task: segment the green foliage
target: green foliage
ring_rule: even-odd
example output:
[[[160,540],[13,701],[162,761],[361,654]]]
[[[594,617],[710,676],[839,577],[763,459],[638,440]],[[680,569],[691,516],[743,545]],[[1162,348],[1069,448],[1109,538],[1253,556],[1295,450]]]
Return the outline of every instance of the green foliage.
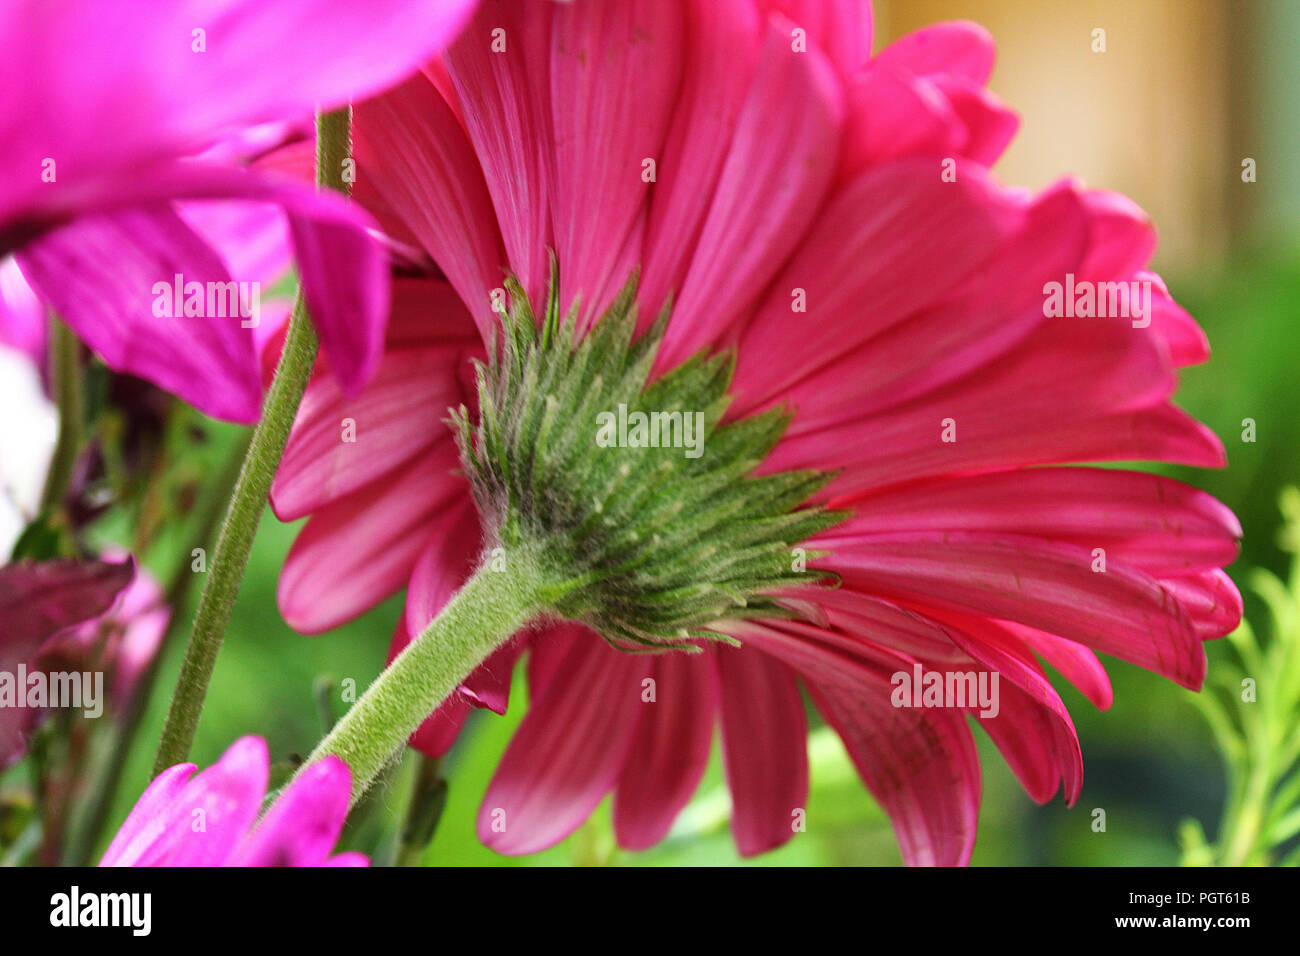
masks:
[[[1300,492],[1293,487],[1285,490],[1281,500],[1284,523],[1278,543],[1294,555],[1289,585],[1266,570],[1255,570],[1249,577],[1251,588],[1262,597],[1270,612],[1271,639],[1263,642],[1247,620],[1228,638],[1236,657],[1233,662],[1219,662],[1209,673],[1209,687],[1195,699],[1211,728],[1226,766],[1230,793],[1218,842],[1210,844],[1198,824],[1186,821],[1180,831],[1186,865],[1266,865],[1277,861],[1283,847],[1300,834]],[[1293,850],[1280,861],[1287,865],[1300,864],[1300,850]]]

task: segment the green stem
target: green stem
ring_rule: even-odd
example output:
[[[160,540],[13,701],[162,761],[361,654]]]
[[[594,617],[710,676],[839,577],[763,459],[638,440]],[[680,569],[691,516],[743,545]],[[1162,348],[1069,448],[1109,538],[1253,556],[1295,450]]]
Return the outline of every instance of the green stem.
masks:
[[[90,865],[126,768],[126,764],[148,708],[165,651],[176,640],[180,614],[189,601],[194,574],[191,570],[191,553],[183,550],[167,581],[164,602],[173,615],[158,649],[143,671],[125,711],[119,718],[108,763],[94,790],[81,838],[70,858],[73,866]],[[238,476],[240,465],[249,446],[246,433],[237,444],[216,485],[206,494],[196,525],[198,530],[192,539],[205,549],[210,549],[222,514],[221,504],[229,499]]]
[[[270,487],[315,360],[317,340],[299,298],[289,328],[280,362],[238,479],[213,555],[191,634],[164,727],[153,774],[187,759],[214,666],[229,621]]]
[[[1269,744],[1262,733],[1251,760],[1251,766],[1235,812],[1226,826],[1221,843],[1225,848],[1223,865],[1238,867],[1261,862],[1259,844],[1268,808],[1268,798],[1273,786],[1272,769]]]
[[[41,504],[42,511],[60,506],[67,492],[77,455],[81,446],[85,409],[78,340],[71,330],[60,320],[51,316],[49,349],[51,377],[59,414],[58,431],[55,449],[43,490]]]
[[[418,866],[425,850],[431,841],[445,805],[447,794],[447,783],[440,773],[440,759],[418,754],[415,775],[410,798],[400,834],[400,839],[395,865],[402,867]]]
[[[262,416],[255,429],[213,555],[190,638],[162,734],[153,774],[187,759],[215,663],[230,618],[270,489],[315,362],[319,342],[305,309],[300,288],[275,376],[264,404]],[[343,160],[349,156],[351,109],[347,107],[317,117],[317,183],[347,193],[343,178]]]
[[[554,591],[538,565],[512,554],[508,571],[493,571],[488,564],[480,568],[452,598],[436,619],[384,670],[311,754],[303,769],[331,754],[342,758],[352,772],[352,804],[360,798],[386,765],[400,753],[408,737],[491,652],[546,608]]]

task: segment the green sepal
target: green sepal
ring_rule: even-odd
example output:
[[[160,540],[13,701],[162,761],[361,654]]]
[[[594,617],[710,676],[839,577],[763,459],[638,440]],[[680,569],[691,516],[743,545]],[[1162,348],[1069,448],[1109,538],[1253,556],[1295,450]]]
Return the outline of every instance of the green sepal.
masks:
[[[810,470],[753,476],[784,433],[792,415],[779,407],[727,421],[735,354],[701,352],[651,381],[670,305],[639,336],[635,272],[602,316],[583,332],[577,303],[561,315],[554,261],[549,292],[540,322],[516,279],[506,281],[511,307],[497,314],[501,325],[486,362],[475,363],[480,406],[476,424],[463,406],[451,414],[463,465],[488,535],[487,547],[539,555],[556,585],[547,596],[551,614],[586,624],[615,646],[630,651],[696,650],[695,641],[735,641],[719,628],[729,619],[792,615],[771,592],[837,582],[824,570],[796,568],[791,549],[844,519],[844,515],[807,502],[834,477]],[[659,427],[643,436],[669,439],[663,448],[630,440],[610,446],[599,441],[602,412],[616,417],[621,405],[628,423],[640,414]]]

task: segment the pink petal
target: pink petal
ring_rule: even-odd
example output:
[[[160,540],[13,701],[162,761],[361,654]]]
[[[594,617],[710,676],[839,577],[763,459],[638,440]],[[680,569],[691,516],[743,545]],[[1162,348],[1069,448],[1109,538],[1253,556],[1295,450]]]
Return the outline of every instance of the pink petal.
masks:
[[[389,266],[382,248],[366,230],[374,224],[358,205],[343,203],[335,194],[282,186],[277,197],[287,212],[304,302],[334,374],[338,376],[346,394],[356,396],[373,375],[382,355],[385,328],[390,302]]]
[[[665,837],[677,815],[690,799],[707,767],[712,743],[718,699],[717,675],[713,663],[704,656],[672,652],[644,657],[645,673],[654,680],[654,699],[647,702],[642,691],[642,713],[634,741],[618,781],[614,800],[613,823],[619,846],[634,850],[648,849]]]
[[[869,170],[838,190],[822,210],[812,231],[767,293],[754,319],[742,333],[735,387],[740,394],[735,412],[740,413],[772,397],[921,307],[942,299],[944,293],[988,259],[1023,216],[979,168],[958,165],[957,182],[943,182],[938,160],[908,159]],[[792,312],[795,289],[805,292],[807,313]]]
[[[851,78],[864,69],[870,59],[873,31],[873,13],[870,0],[758,0],[758,7],[765,12],[778,11],[804,32],[809,46],[814,45],[825,54],[845,78]],[[794,42],[790,26],[786,24],[785,33],[787,46]]]
[[[550,218],[551,161],[550,152],[550,43],[553,3],[503,3],[495,0],[481,4],[477,16],[445,54],[448,77],[464,116],[464,123],[484,178],[511,267],[537,310],[543,307],[550,267],[548,250],[554,247]]]
[[[194,763],[182,763],[163,770],[148,786],[128,815],[99,862],[100,867],[134,866],[136,860],[159,837],[158,822],[186,786],[197,767]]]
[[[1084,254],[1089,232],[1088,220],[1077,192],[1067,182],[1048,191],[1025,207],[1019,226],[996,256],[945,300],[894,323],[855,350],[843,353],[815,375],[780,393],[779,400],[798,409],[788,435],[794,435],[845,420],[860,420],[880,409],[892,407],[987,366],[1047,321],[1043,316],[1043,285],[1074,269]],[[839,384],[832,390],[824,386],[832,377]]]
[[[270,763],[266,745],[260,737],[246,736],[233,743],[216,763],[178,787],[178,783],[194,769],[190,764],[172,768],[166,785],[153,784],[129,819],[129,838],[121,844],[115,839],[101,865],[132,866],[218,866],[227,864],[258,815],[267,784]]]
[[[510,687],[515,664],[525,647],[524,641],[519,637],[501,646],[486,658],[483,663],[470,674],[459,688],[459,692],[471,703],[500,715],[505,713],[508,707]]]
[[[390,296],[387,250],[369,232],[376,224],[364,210],[335,193],[318,191],[305,183],[199,162],[168,162],[143,171],[112,194],[98,196],[83,219],[53,235],[77,229],[87,217],[99,223],[127,217],[114,228],[136,227],[142,216],[157,220],[148,227],[147,242],[140,242],[139,263],[114,285],[102,267],[94,276],[107,293],[125,299],[138,313],[141,302],[151,305],[153,282],[171,280],[179,263],[170,247],[182,242],[187,261],[195,261],[201,274],[185,278],[205,281],[221,260],[161,204],[167,200],[241,200],[279,205],[286,215],[306,303],[325,351],[348,393],[355,395],[379,363]],[[67,240],[61,255],[66,259],[102,252],[104,237],[92,231],[82,244]]]
[[[721,647],[714,653],[720,679],[722,736],[725,769],[733,800],[732,831],[740,855],[751,856],[778,847],[794,837],[798,810],[807,810],[808,772],[806,747],[807,723],[794,673],[787,666],[751,648],[736,649]]]
[[[853,588],[930,609],[963,612],[1016,621],[1076,641],[1161,674],[1187,687],[1199,686],[1205,672],[1205,654],[1188,618],[1170,593],[1148,574],[1111,562],[1103,574],[1091,570],[1093,558],[1087,549],[1014,535],[964,532],[865,535],[852,544],[840,543],[827,563]]]
[[[932,666],[950,667],[971,662],[970,656],[954,644],[950,635],[931,618],[870,594],[843,587],[817,591],[816,601],[825,606],[828,624],[813,624],[796,621],[786,622],[781,626],[788,632],[803,635],[883,669],[895,669],[901,658],[908,662],[923,661]]]
[[[453,38],[472,14],[476,0],[379,0],[361,7],[342,0],[290,0],[273,5],[245,2],[231,4],[218,18],[203,17],[200,3],[184,4],[170,26],[181,31],[180,52],[167,48],[168,57],[156,65],[175,63],[186,113],[199,112],[187,120],[206,129],[245,124],[257,119],[275,119],[332,107],[374,93],[415,70]],[[209,22],[209,54],[197,58],[188,50],[191,24]]]
[[[297,519],[362,488],[387,473],[434,453],[435,446],[454,440],[445,420],[450,410],[464,401],[457,373],[467,350],[462,344],[439,348],[405,349],[387,351],[370,385],[355,400],[347,401],[334,377],[319,377],[310,385],[301,406],[270,496],[278,517],[285,521]]]
[[[484,558],[482,551],[483,536],[477,511],[471,498],[467,494],[463,501],[449,508],[435,520],[427,546],[421,554],[410,576],[405,617],[407,633],[418,634],[433,621]],[[514,664],[525,645],[522,640],[514,640],[497,649],[465,680],[458,690],[467,702],[490,709],[499,714],[506,712]]]
[[[933,81],[946,97],[964,128],[964,135],[958,153],[982,165],[991,166],[998,160],[1017,132],[1020,123],[1018,114],[981,85],[961,77],[933,77]]]
[[[694,0],[686,5],[685,50],[682,89],[657,170],[657,182],[650,196],[650,212],[644,240],[644,268],[639,293],[642,323],[653,320],[667,300],[682,287],[732,141],[741,109],[746,100],[761,47],[761,35],[752,0]]]
[[[974,722],[989,735],[1031,799],[1040,804],[1048,804],[1060,789],[1063,777],[1068,780],[1066,787],[1067,806],[1074,806],[1082,783],[1082,760],[1078,739],[1072,723],[1066,731],[1051,711],[1014,684],[1000,681],[997,692],[998,710],[997,715],[981,717]]]
[[[228,283],[232,278],[216,253],[167,206],[156,205],[85,217],[29,243],[19,255],[20,266],[38,293],[111,368],[150,380],[213,416],[239,422],[254,422],[260,413],[261,389],[250,329],[244,327],[236,304],[229,317],[154,315],[158,300],[155,285],[161,283],[168,312],[183,311],[184,301],[173,302],[174,277],[181,274],[184,283]]]
[[[424,544],[435,517],[466,493],[463,479],[452,473],[460,461],[453,441],[439,442],[430,452],[393,475],[318,510],[299,534],[288,555],[279,581],[278,598],[282,615],[291,626],[303,633],[316,633],[330,629],[380,602],[403,586]]]
[[[559,622],[540,629],[532,641],[527,663],[527,677],[530,694],[534,699],[540,696],[552,681],[563,678],[566,659],[573,644],[585,642],[592,644],[597,641],[605,643],[596,633],[576,622]]]
[[[915,155],[956,156],[965,131],[949,101],[931,81],[884,65],[874,64],[847,88],[848,113],[838,181],[844,182],[871,165]]]
[[[1234,583],[1224,570],[1216,568],[1189,574],[1172,575],[1161,578],[1160,584],[1175,597],[1200,639],[1210,640],[1225,636],[1236,628],[1241,621],[1243,611],[1242,598]]]
[[[245,838],[228,864],[232,866],[259,867],[285,866],[310,867],[328,865],[348,812],[351,782],[351,775],[346,764],[337,757],[330,756],[308,768],[281,793],[249,836]]]
[[[564,838],[583,822],[617,780],[633,741],[642,705],[640,699],[644,663],[637,656],[615,651],[603,642],[581,636],[567,642],[560,673],[537,694],[498,767],[483,802],[477,822],[480,841],[506,856],[539,852]],[[551,640],[565,640],[556,634]]]
[[[393,282],[393,305],[386,333],[386,344],[389,349],[442,347],[459,344],[473,349],[467,358],[487,358],[477,327],[464,302],[447,282],[427,277],[398,277]],[[463,382],[473,385],[474,380],[468,361],[458,374]],[[462,400],[472,406],[477,388],[471,387],[466,389]]]
[[[993,68],[996,46],[990,33],[978,24],[968,21],[951,21],[928,26],[900,38],[879,53],[873,63],[905,69],[919,76],[946,76],[963,77],[979,85],[986,84]]]
[[[467,494],[437,515],[428,541],[411,573],[405,612],[405,622],[410,633],[418,634],[438,615],[446,604],[465,582],[479,564],[484,539],[477,511],[471,496]]]
[[[417,76],[382,95],[356,107],[355,134],[358,166],[374,189],[393,207],[447,276],[487,339],[494,328],[490,294],[504,279],[501,243],[494,213],[477,157],[450,108],[425,77]]]
[[[1113,702],[1113,691],[1107,672],[1093,651],[1082,645],[1039,630],[1010,622],[1002,622],[1002,626],[1016,635],[1058,671],[1100,710],[1108,710]]]
[[[949,636],[965,651],[1012,686],[999,688],[1000,703],[1010,704],[1006,720],[995,729],[990,725],[989,729],[1033,799],[1041,803],[1050,800],[1063,780],[1067,803],[1072,806],[1080,794],[1083,777],[1082,756],[1078,736],[1067,709],[1028,647],[1016,639],[1015,634],[990,621],[967,616],[948,614],[941,619]],[[1028,763],[1024,745],[1026,735],[1036,738],[1035,757]],[[1027,697],[1028,701],[1019,701],[1014,693],[1017,689]],[[989,719],[979,715],[977,723],[986,724]],[[1018,725],[1014,730],[1006,723]]]
[[[39,665],[38,654],[43,646],[48,647],[60,631],[98,616],[109,610],[132,579],[134,564],[129,560],[124,563],[83,562],[60,560],[37,563],[23,562],[0,566],[0,620],[5,623],[0,635],[0,671],[13,675],[20,664],[34,668]],[[40,708],[0,707],[0,770],[16,760],[23,754],[27,735],[42,716]]]
[[[1156,247],[1156,234],[1153,224],[1143,210],[1129,198],[1121,194],[1092,189],[1084,194],[1084,199],[1093,223],[1091,243],[1088,255],[1080,270],[1080,277],[1094,280],[1127,279],[1147,264]]]
[[[466,20],[475,0],[383,0],[362,6],[342,0],[289,0],[277,4],[232,0],[217,5],[201,0],[139,6],[70,0],[53,7],[36,1],[7,4],[0,19],[0,87],[24,91],[0,136],[0,162],[8,169],[39,169],[42,157],[58,158],[58,181],[54,188],[32,178],[0,194],[0,219],[14,208],[89,189],[111,192],[138,166],[202,146],[226,129],[309,114],[316,108],[328,109],[385,87],[437,52]],[[203,30],[204,51],[194,50],[199,29]]]
[[[1208,339],[1196,320],[1172,299],[1158,275],[1142,270],[1134,276],[1139,281],[1152,282],[1151,307],[1151,327],[1154,333],[1162,337],[1168,346],[1171,360],[1178,367],[1201,364],[1210,358],[1210,349]]]
[[[844,114],[843,96],[829,67],[817,51],[792,52],[787,24],[769,23],[757,71],[738,121],[688,273],[677,295],[673,315],[656,366],[669,369],[703,347],[716,344],[725,329],[748,310],[817,217],[834,173]],[[717,295],[721,288],[730,290],[726,297]],[[789,290],[782,290],[788,308]],[[786,144],[773,150],[772,143]]]
[[[63,629],[107,612],[132,580],[136,568],[130,558],[123,562],[82,561],[63,559],[40,562],[19,562],[0,566],[0,618],[5,624],[0,650],[16,662],[37,649],[42,642]]]
[[[809,693],[821,714],[841,737],[865,785],[890,815],[905,863],[912,866],[942,866],[967,865],[973,849],[981,787],[979,764],[967,727],[958,713],[926,711],[900,711],[883,705],[887,697],[862,701],[859,690],[808,678]]]
[[[981,783],[979,762],[961,711],[892,707],[889,673],[907,664],[896,656],[892,667],[871,666],[808,638],[789,634],[780,626],[746,622],[734,631],[750,648],[771,654],[799,670],[819,711],[841,737],[864,783],[890,815],[905,861],[910,865],[962,865],[968,862],[974,844]]]
[[[246,736],[233,743],[216,763],[198,773],[176,797],[159,821],[164,835],[150,851],[160,855],[155,859],[142,859],[134,865],[213,866],[227,863],[259,814],[266,791],[269,773],[269,757],[265,741],[261,737]]]
[[[854,520],[821,536],[824,541],[851,539],[861,533],[883,534],[914,531],[937,532],[968,531],[1028,535],[1066,543],[1088,550],[1104,548],[1106,559],[1157,574],[1218,567],[1236,560],[1241,527],[1230,510],[1211,496],[1188,485],[1148,473],[1096,468],[1037,468],[908,484],[854,501]]]
[[[16,349],[29,356],[38,368],[45,369],[47,356],[46,333],[48,324],[45,307],[33,292],[14,259],[0,259],[0,343]]]
[[[1023,343],[960,379],[901,405],[811,433],[795,434],[782,442],[764,464],[764,470],[797,467],[844,469],[832,490],[841,494],[939,474],[982,471],[1034,464],[1096,460],[1182,460],[1185,454],[1197,463],[1216,463],[1222,447],[1199,425],[1165,403],[1177,385],[1174,373],[1160,344],[1125,321],[1060,319],[1043,322]]]
[[[265,345],[289,319],[294,302],[292,291],[283,288],[282,282],[289,274],[292,267],[292,246],[286,217],[279,207],[270,203],[201,201],[175,203],[172,208],[181,218],[216,250],[236,280],[260,283],[260,310],[252,332],[255,349],[260,354]]]
[[[287,221],[282,211],[275,204],[254,202],[194,201],[175,203],[174,212],[220,253],[232,276],[247,281],[259,281],[265,290],[287,275],[292,267],[292,250]]]
[[[661,157],[680,79],[684,43],[681,7],[652,0],[628,0],[615,4],[566,4],[554,7],[550,57],[554,162],[551,207],[556,252],[561,266],[561,310],[566,310],[581,295],[583,317],[595,316],[627,278],[616,274],[621,252],[642,213],[652,186],[642,180],[643,160]]]

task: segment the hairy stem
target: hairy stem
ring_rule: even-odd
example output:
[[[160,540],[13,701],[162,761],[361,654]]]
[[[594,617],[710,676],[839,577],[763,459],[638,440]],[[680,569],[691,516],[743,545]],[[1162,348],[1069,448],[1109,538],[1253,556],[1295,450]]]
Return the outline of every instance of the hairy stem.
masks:
[[[312,372],[319,344],[305,308],[300,288],[276,373],[264,404],[262,416],[255,429],[219,535],[186,652],[166,720],[154,769],[154,775],[188,757],[206,693],[276,470],[283,455],[288,436]],[[347,193],[342,163],[350,148],[350,106],[317,117],[317,180],[319,185]]]
[[[480,663],[524,625],[544,612],[552,590],[538,566],[515,554],[508,563],[508,570],[495,571],[488,564],[480,568],[448,603],[440,614],[377,678],[311,754],[303,769],[331,754],[348,764],[352,775],[352,804],[356,803],[388,763],[399,755],[409,735],[439,706]]]

